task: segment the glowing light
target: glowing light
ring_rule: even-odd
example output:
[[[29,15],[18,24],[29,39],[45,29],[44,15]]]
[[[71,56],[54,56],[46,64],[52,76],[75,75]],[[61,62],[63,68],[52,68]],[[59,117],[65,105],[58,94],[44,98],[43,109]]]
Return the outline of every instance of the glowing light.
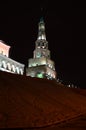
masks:
[[[37,76],[39,78],[43,78],[43,74],[42,73],[38,73]]]
[[[38,52],[37,54],[37,58],[40,58],[41,57],[41,53]]]
[[[42,35],[42,39],[46,39],[44,35]]]

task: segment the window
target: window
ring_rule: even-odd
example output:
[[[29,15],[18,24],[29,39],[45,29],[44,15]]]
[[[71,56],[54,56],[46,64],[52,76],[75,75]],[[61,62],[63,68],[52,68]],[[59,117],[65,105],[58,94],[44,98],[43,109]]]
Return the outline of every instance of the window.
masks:
[[[17,66],[16,69],[17,74],[19,74],[19,68]]]
[[[2,61],[2,67],[6,69],[6,65],[5,61]]]
[[[37,52],[36,57],[39,58],[41,57],[41,53],[39,52]]]
[[[15,67],[16,66],[12,65],[12,71],[15,72]]]
[[[11,68],[10,63],[7,63],[7,69],[10,70],[11,70]]]
[[[23,74],[23,70],[21,68],[20,70],[20,74],[22,75]]]

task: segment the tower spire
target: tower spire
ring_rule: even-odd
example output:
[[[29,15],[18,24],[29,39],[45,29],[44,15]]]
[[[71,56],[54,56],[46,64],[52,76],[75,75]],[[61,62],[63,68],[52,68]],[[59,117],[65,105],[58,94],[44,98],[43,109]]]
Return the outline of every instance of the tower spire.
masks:
[[[45,28],[45,25],[43,17],[43,15],[40,19],[40,21],[38,25],[38,38],[36,39],[43,40],[43,39],[46,40]]]
[[[46,39],[45,29],[45,25],[43,17],[41,17],[39,22],[38,25],[38,35],[37,39],[35,43],[36,43],[36,52],[39,51],[40,51],[40,53],[41,53],[48,49],[48,43]],[[50,57],[50,53],[49,49],[47,54],[46,52],[46,57]],[[34,59],[36,57],[37,59],[37,53],[34,53]],[[39,55],[42,56],[42,54]],[[40,49],[39,50],[39,48],[40,48]],[[41,51],[40,50],[41,48]]]

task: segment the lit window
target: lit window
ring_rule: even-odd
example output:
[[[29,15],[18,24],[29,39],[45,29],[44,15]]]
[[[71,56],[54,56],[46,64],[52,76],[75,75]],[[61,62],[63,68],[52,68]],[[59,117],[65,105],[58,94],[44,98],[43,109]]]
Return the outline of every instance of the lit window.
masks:
[[[21,68],[20,70],[20,74],[23,74],[23,70]]]
[[[45,39],[45,37],[46,36],[42,35],[42,39]]]
[[[11,68],[10,63],[7,63],[7,69],[10,70],[11,70]]]
[[[6,69],[6,65],[5,61],[2,61],[2,67]]]
[[[16,67],[16,71],[19,75],[19,69],[20,68]]]
[[[41,37],[41,36],[39,36],[38,38],[40,41]]]
[[[48,72],[48,75],[50,75],[50,72]]]
[[[15,72],[15,67],[16,66],[12,65],[12,71]]]

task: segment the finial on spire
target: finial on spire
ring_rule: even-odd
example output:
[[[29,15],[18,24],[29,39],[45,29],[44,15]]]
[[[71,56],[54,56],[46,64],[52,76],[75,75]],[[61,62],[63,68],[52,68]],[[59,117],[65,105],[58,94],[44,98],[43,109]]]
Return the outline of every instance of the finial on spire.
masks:
[[[41,13],[43,11],[43,7],[41,7]]]
[[[42,6],[41,7],[41,13],[43,16],[43,10],[44,10]]]
[[[44,21],[43,17],[44,19],[44,9],[43,4],[40,8],[40,22],[43,22]]]

